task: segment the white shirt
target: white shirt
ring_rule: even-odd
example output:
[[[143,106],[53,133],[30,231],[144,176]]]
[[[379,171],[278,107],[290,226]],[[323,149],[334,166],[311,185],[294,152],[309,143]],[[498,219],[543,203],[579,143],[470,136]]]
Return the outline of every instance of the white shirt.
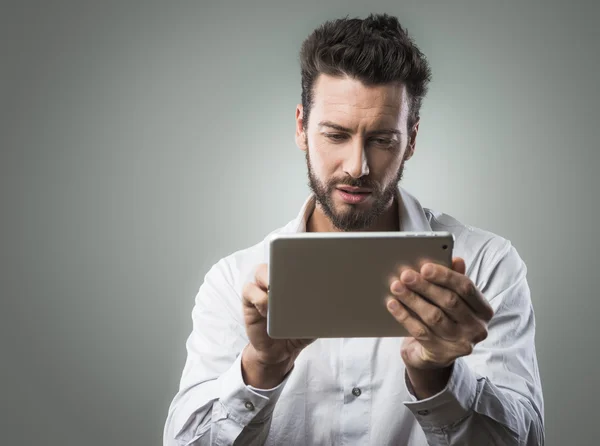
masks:
[[[488,326],[488,338],[476,346],[472,354],[456,360],[447,387],[438,394],[420,401],[413,396],[400,353],[402,338],[364,338],[318,339],[299,355],[292,370],[277,388],[260,391],[244,384],[241,372],[241,352],[248,342],[243,319],[241,297],[244,284],[252,279],[259,263],[269,263],[267,237],[256,245],[223,258],[211,268],[199,290],[192,313],[193,330],[186,343],[187,357],[178,392],[171,403],[164,431],[164,445],[296,445],[409,445],[542,445],[544,441],[542,391],[534,343],[535,321],[526,274],[526,266],[511,243],[498,235],[462,224],[450,216],[425,208],[404,189],[398,188],[399,215],[402,231],[450,231],[455,237],[454,255],[465,259],[468,275],[490,303],[496,313]],[[307,200],[297,218],[274,233],[303,232],[316,203],[312,195]]]

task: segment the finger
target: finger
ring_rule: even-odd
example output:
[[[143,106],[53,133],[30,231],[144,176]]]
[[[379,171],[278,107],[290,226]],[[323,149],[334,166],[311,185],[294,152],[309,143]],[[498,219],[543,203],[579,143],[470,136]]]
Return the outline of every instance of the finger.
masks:
[[[249,283],[244,287],[243,296],[243,301],[244,307],[251,309],[255,308],[259,313],[262,317],[267,318],[268,302],[268,294],[260,287],[254,283]]]
[[[464,259],[460,258],[461,257],[457,257],[452,259],[452,269],[458,273],[464,275],[466,271],[466,265]]]
[[[255,273],[255,279],[256,283],[260,288],[264,290],[268,290],[269,285],[268,270],[268,264],[264,263],[258,266]]]
[[[389,298],[386,305],[389,311],[392,315],[406,330],[411,336],[420,341],[425,341],[430,339],[430,333],[427,327],[413,315],[395,298]]]
[[[491,319],[494,313],[492,308],[487,300],[468,277],[458,272],[443,266],[432,263],[427,263],[421,269],[421,275],[428,281],[435,284],[449,289],[453,291],[464,300],[476,315],[487,321]]]
[[[424,279],[421,274],[411,271],[406,271],[401,277],[402,283],[412,291],[428,300],[435,306],[439,308],[455,322],[462,323],[469,323],[473,321],[474,317],[473,313],[467,305],[456,293],[449,289],[435,284]]]
[[[455,321],[451,320],[440,308],[430,302],[425,298],[404,285],[401,281],[396,281],[391,288],[395,298],[414,313],[417,317],[423,323],[434,333],[441,338],[450,340],[454,339],[458,336],[459,328]],[[413,271],[413,275],[419,275]]]

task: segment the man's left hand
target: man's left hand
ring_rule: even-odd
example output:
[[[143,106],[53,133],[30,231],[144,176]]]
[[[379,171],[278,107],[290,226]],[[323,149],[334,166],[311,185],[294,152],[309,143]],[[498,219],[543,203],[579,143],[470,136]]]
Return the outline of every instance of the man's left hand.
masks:
[[[414,388],[425,397],[436,393],[445,387],[452,365],[457,358],[471,354],[475,345],[487,338],[487,326],[494,313],[492,307],[470,279],[465,274],[465,261],[460,258],[453,258],[452,269],[433,263],[423,264],[419,272],[409,269],[402,271],[400,278],[391,284],[391,295],[387,303],[388,309],[398,322],[403,325],[410,335],[404,340],[401,354]],[[428,388],[419,389],[421,383]]]

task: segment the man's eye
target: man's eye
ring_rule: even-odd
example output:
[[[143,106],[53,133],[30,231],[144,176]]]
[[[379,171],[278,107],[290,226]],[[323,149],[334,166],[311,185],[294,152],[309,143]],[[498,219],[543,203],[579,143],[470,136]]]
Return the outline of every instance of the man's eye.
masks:
[[[326,137],[331,140],[337,142],[338,142],[342,141],[346,139],[345,135],[339,134],[326,134]]]
[[[389,139],[379,138],[373,138],[375,139],[371,140],[380,145],[387,146],[391,145],[393,142],[393,141]]]

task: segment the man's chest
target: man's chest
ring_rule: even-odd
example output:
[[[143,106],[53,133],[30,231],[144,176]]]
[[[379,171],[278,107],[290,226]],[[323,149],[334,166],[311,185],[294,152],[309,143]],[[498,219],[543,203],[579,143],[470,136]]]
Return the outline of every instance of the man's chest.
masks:
[[[390,444],[401,436],[408,439],[415,427],[414,418],[403,403],[411,399],[404,381],[404,365],[400,356],[401,338],[370,339],[364,338],[348,339],[320,339],[303,351],[299,357],[278,402],[273,416],[270,437],[271,444],[326,444],[330,445],[355,444]]]

